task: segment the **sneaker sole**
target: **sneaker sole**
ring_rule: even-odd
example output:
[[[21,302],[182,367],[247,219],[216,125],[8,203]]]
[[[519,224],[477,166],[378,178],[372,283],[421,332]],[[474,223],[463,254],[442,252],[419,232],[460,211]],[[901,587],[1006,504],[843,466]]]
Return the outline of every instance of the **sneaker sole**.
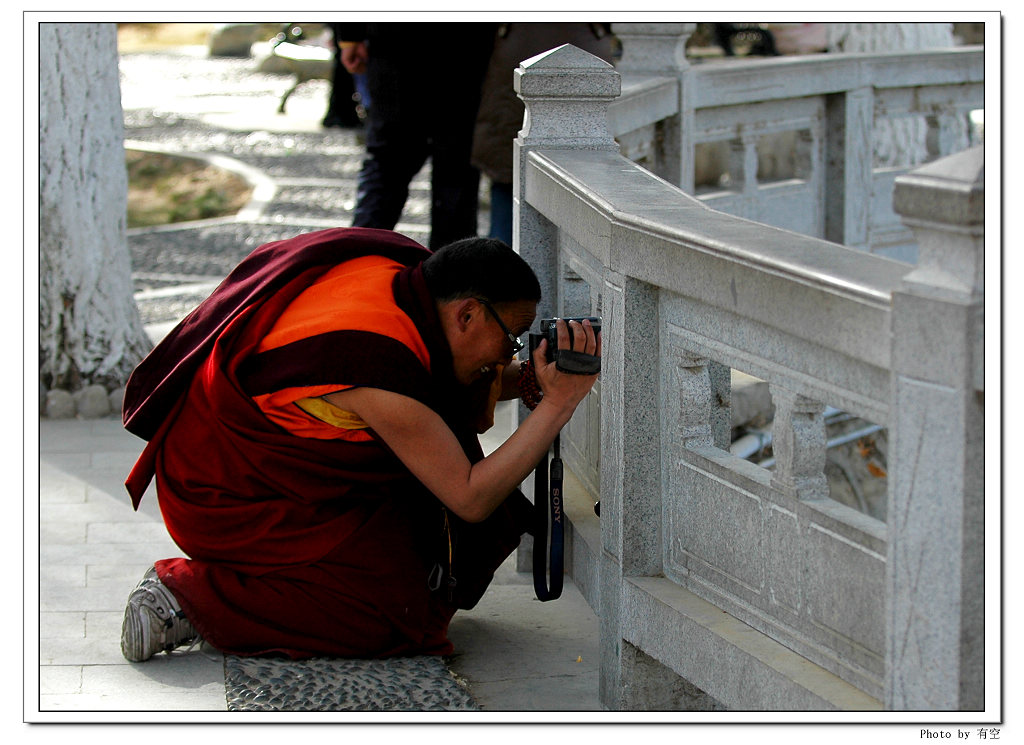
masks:
[[[173,597],[167,589],[163,587],[154,569],[150,569],[129,596],[122,625],[121,650],[124,657],[131,662],[143,662],[162,651],[169,652],[190,642],[194,636],[171,644],[166,643],[166,630],[171,627],[159,614],[155,614],[150,606],[155,605],[166,609],[172,616],[177,612]],[[182,619],[186,624],[188,619]],[[163,627],[163,634],[159,631]]]
[[[147,660],[154,655],[156,651],[146,654],[145,650],[149,649],[149,622],[148,615],[145,610],[129,601],[129,605],[126,609],[122,627],[121,650],[124,657],[131,662],[141,662]]]

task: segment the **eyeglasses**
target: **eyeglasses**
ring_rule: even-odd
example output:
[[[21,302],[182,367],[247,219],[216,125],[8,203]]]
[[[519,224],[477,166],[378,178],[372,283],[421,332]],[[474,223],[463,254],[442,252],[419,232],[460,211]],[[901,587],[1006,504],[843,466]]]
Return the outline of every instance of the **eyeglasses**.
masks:
[[[512,354],[516,354],[524,348],[525,344],[511,332],[494,309],[492,305],[486,300],[482,298],[473,298],[483,305],[488,310],[505,334],[512,347]]]

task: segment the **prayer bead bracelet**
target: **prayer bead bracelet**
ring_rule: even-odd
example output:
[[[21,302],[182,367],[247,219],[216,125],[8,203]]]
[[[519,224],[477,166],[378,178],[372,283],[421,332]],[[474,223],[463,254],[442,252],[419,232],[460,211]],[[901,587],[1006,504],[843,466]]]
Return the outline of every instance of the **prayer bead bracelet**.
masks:
[[[532,410],[536,408],[543,396],[530,359],[520,364],[519,377],[518,381],[520,397],[525,405]]]

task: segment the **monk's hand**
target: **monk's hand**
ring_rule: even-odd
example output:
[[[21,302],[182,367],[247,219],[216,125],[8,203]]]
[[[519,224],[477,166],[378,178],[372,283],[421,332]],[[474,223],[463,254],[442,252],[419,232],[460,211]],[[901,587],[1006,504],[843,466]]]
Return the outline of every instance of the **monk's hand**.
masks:
[[[565,373],[559,370],[555,362],[549,359],[548,339],[544,338],[534,352],[536,364],[535,374],[546,401],[573,411],[590,390],[598,378],[598,374],[586,375]],[[556,323],[558,351],[567,350],[598,357],[601,355],[601,333],[596,333],[589,320],[567,322],[559,318]],[[569,329],[571,324],[572,330],[571,343]]]

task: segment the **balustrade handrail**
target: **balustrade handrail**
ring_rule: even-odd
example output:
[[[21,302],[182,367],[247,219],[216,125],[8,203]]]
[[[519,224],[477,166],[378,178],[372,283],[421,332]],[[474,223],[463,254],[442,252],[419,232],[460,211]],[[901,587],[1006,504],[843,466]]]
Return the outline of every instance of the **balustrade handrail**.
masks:
[[[921,50],[912,52],[834,53],[772,58],[718,60],[695,65],[690,69],[695,83],[692,102],[694,108],[749,104],[753,102],[829,94],[870,85],[878,90],[907,87],[920,87],[923,80],[928,85],[984,83],[984,53],[982,47],[959,47],[950,49]],[[765,83],[785,75],[788,84],[784,87]],[[729,85],[730,78],[740,82],[736,85]],[[804,69],[813,74],[803,74]]]
[[[635,231],[657,235],[684,248],[725,257],[734,262],[753,267],[829,293],[888,310],[892,291],[900,286],[903,276],[913,268],[911,264],[851,250],[835,243],[719,212],[619,155],[606,152],[540,151],[529,154],[528,200],[531,174],[542,175],[571,192],[579,201],[603,213],[608,220]],[[624,264],[612,263],[610,267],[619,271],[629,268],[631,276],[675,292],[682,290],[666,282],[666,275],[653,272],[643,259]],[[562,221],[552,204],[530,199],[534,207],[558,225]],[[598,248],[588,244],[585,236],[576,236],[583,247],[600,256]],[[601,180],[601,172],[615,171],[616,183]],[[665,199],[676,201],[672,213],[664,212]],[[622,182],[626,173],[632,179],[627,186]],[[563,229],[572,231],[572,224],[562,224]],[[621,203],[628,198],[628,207]]]
[[[747,105],[755,102],[823,95],[854,89],[869,84],[879,90],[920,87],[922,78],[931,86],[943,85],[984,84],[984,47],[966,46],[950,49],[923,50],[914,52],[836,53],[753,59],[741,58],[706,61],[688,68],[694,86],[690,106],[695,110],[722,106]],[[679,112],[678,96],[666,96],[665,91],[676,84],[676,79],[660,73],[624,72],[622,83],[622,95],[610,104],[609,111],[613,134],[619,135],[662,120]],[[637,100],[658,94],[659,108],[637,106]],[[787,87],[767,84],[781,75],[786,77]],[[622,111],[645,112],[632,114],[632,118],[622,117]],[[728,85],[730,79],[741,80],[741,85]],[[813,74],[802,74],[805,69]]]
[[[836,244],[717,212],[618,154],[607,152],[567,151],[530,152],[525,173],[526,201],[610,270],[730,314],[732,333],[708,342],[719,361],[759,376],[803,381],[803,388],[880,423],[888,420],[888,393],[877,383],[890,373],[891,296],[913,265],[858,252]],[[743,326],[774,328],[781,335],[770,356],[744,341]]]
[[[608,106],[609,128],[626,155],[690,193],[697,193],[717,209],[828,239],[863,250],[914,262],[915,249],[911,233],[891,210],[892,179],[913,165],[952,153],[968,135],[966,114],[984,107],[985,54],[982,46],[905,52],[835,53],[767,58],[738,58],[653,66],[652,71],[627,63],[621,73],[622,94]],[[924,121],[902,125],[900,146],[882,148],[875,164],[871,147],[876,121],[915,118]],[[790,146],[765,141],[770,164],[762,179],[760,148],[764,137],[789,137]],[[927,128],[911,136],[915,125]]]

